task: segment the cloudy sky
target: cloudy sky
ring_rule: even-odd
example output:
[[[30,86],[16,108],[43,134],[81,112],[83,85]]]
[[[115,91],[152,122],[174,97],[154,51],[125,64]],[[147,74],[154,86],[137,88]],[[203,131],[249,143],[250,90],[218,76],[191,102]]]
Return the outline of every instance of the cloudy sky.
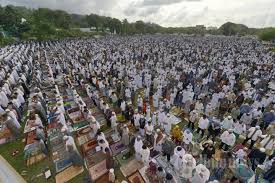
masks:
[[[114,17],[122,20],[122,19],[126,18],[131,22],[138,20],[157,23],[163,26],[171,26],[175,27],[182,26],[188,26],[202,24],[209,26],[219,26],[228,21],[245,24],[251,27],[267,27],[271,26],[275,27],[275,0],[0,0],[1,5],[13,4],[14,5],[32,7],[30,8],[47,7],[53,9],[60,9],[65,10],[71,13],[86,14],[94,13],[102,15]]]

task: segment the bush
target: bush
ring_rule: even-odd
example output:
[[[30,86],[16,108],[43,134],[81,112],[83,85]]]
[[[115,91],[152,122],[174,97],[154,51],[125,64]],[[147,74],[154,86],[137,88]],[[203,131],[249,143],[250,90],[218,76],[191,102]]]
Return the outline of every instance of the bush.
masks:
[[[259,36],[261,40],[266,41],[270,41],[275,40],[275,28],[267,28],[269,29],[264,29],[260,34]]]

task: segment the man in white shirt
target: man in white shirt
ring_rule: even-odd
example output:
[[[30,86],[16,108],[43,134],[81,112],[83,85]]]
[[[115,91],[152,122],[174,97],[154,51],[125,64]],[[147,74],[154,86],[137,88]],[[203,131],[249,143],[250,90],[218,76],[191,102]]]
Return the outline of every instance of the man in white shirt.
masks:
[[[255,126],[257,127],[250,127],[252,128],[248,129],[248,133],[246,138],[243,142],[242,144],[244,145],[248,142],[247,141],[251,140],[251,142],[249,148],[249,149],[253,149],[252,148],[257,140],[258,140],[258,138],[262,136],[262,132],[260,128],[260,126]]]
[[[198,127],[197,132],[198,133],[200,133],[201,130],[201,137],[203,137],[206,129],[207,129],[209,124],[209,120],[207,119],[206,115],[202,115],[204,116],[200,118]]]
[[[227,151],[228,151],[229,147],[232,147],[235,143],[236,139],[235,134],[234,134],[232,129],[227,130],[229,131],[224,131],[221,136],[221,141],[220,148],[221,150],[224,146],[224,150]]]

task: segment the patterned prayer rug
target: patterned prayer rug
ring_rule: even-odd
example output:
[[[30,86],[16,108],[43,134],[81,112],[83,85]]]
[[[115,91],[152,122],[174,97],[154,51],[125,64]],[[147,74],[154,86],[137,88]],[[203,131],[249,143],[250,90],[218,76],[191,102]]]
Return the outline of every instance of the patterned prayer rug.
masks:
[[[129,182],[132,183],[145,183],[144,179],[142,177],[138,171],[134,173],[128,177]]]
[[[122,142],[118,142],[116,143],[111,145],[110,147],[112,151],[113,155],[115,155],[119,154],[119,153],[127,148]]]
[[[56,183],[62,183],[67,182],[73,178],[80,174],[85,170],[83,169],[85,168],[81,167],[70,166],[70,167],[59,173],[55,176]]]
[[[63,160],[59,160],[55,162],[55,169],[57,173],[58,173],[64,170],[72,165],[72,163],[70,159],[61,159]]]
[[[107,173],[108,170],[106,168],[106,160],[104,160],[94,166],[90,168],[89,167],[89,172],[92,180],[94,181],[98,179],[100,177],[106,173]]]
[[[85,159],[88,167],[92,167],[99,163],[100,162],[104,160],[105,160],[105,154],[101,151],[99,152],[88,154],[87,155]]]
[[[123,175],[126,177],[130,176],[132,174],[144,166],[144,164],[140,162],[135,159],[132,160],[128,163],[121,166],[120,169]]]
[[[135,155],[131,153],[129,149],[127,149],[121,152],[121,153],[116,156],[116,158],[118,162],[120,165],[121,166],[128,163],[136,157],[133,156]]]

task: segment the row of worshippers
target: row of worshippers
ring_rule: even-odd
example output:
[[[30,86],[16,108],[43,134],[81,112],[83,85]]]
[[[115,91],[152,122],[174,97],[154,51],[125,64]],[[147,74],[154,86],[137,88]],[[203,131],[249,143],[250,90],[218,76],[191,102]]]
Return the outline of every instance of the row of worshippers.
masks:
[[[1,124],[7,127],[11,133],[15,138],[19,138],[22,134],[21,133],[21,125],[23,122],[23,108],[27,101],[30,91],[29,87],[30,79],[32,71],[32,54],[29,49],[26,45],[19,45],[21,46],[7,47],[1,49],[1,56],[0,63],[1,61],[0,72],[0,108]]]

